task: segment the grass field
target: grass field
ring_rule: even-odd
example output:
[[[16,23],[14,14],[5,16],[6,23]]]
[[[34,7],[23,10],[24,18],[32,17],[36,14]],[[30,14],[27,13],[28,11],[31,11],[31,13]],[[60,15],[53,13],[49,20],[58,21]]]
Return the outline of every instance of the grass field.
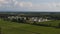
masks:
[[[0,19],[0,23],[1,31],[2,34],[60,34],[60,29],[59,28],[49,27],[39,26],[27,24],[17,23],[16,22],[4,21]],[[51,25],[55,25],[54,26],[58,23],[60,22],[60,21],[53,21],[49,22],[49,23],[54,23]],[[43,22],[43,24],[46,23],[47,25],[48,22]]]

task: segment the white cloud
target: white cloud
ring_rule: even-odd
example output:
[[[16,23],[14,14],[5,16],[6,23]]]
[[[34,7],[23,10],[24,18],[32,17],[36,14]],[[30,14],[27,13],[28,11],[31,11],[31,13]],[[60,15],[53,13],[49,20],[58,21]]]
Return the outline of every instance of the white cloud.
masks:
[[[24,8],[32,7],[32,3],[30,2],[21,2],[19,3],[20,7],[26,7]]]
[[[57,3],[54,2],[50,3],[42,3],[36,4],[32,4],[32,7],[29,7],[30,10],[60,10],[60,3]]]
[[[20,1],[20,2],[16,0],[0,0],[0,8],[2,6],[3,7],[14,8],[18,7],[19,9],[23,8],[21,9],[32,10],[60,10],[60,2],[53,2],[47,3],[49,2],[45,3],[36,3],[36,4],[32,2],[30,2]]]
[[[18,1],[14,0],[13,1],[15,6],[16,5],[18,4]]]
[[[8,4],[9,2],[5,0],[0,0],[0,9],[4,4]]]
[[[12,8],[16,7],[16,6],[18,3],[18,1],[14,0],[0,0],[0,8],[6,8],[4,7],[8,8]]]
[[[0,0],[0,4],[4,3],[4,4],[9,2],[5,0]]]
[[[50,6],[48,6],[52,9],[50,10],[60,10],[60,3],[54,3],[56,2],[52,3],[49,3]]]

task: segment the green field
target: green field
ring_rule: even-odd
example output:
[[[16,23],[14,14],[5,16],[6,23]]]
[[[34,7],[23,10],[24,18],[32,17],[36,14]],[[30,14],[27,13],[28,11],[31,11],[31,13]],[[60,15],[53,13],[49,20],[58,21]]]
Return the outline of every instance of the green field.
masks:
[[[60,34],[60,29],[58,28],[51,27],[39,26],[27,24],[19,23],[7,21],[4,21],[0,19],[0,23],[1,31],[2,34]],[[45,24],[52,23],[52,26],[56,26],[60,21],[60,20],[58,21],[53,21],[45,22],[41,22],[42,25],[42,23]]]

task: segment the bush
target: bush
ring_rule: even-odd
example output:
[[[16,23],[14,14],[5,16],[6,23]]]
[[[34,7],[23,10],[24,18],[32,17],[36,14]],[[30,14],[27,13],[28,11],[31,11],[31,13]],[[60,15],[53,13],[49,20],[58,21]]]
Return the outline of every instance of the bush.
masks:
[[[50,22],[48,25],[50,28],[52,26]]]
[[[60,22],[58,25],[59,29],[60,27]]]
[[[10,21],[14,22],[17,22],[17,19],[13,19]]]

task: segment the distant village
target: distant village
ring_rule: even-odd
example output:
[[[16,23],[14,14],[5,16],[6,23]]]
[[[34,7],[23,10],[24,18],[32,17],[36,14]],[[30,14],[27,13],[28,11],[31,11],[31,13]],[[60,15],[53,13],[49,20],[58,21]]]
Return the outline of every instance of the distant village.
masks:
[[[0,14],[0,18],[4,18],[2,19],[12,21],[16,22],[27,23],[35,23],[48,21],[55,20],[60,20],[60,18],[58,16],[54,15],[47,15],[49,14],[45,15],[35,14],[24,14],[20,13],[22,14]]]
[[[6,15],[1,17],[5,19],[3,20],[15,21],[22,22],[23,23],[27,23],[25,22],[29,23],[40,22],[48,21],[52,20],[48,18],[50,17],[45,17],[37,16],[33,16],[21,14],[17,15],[12,15],[8,16]]]
[[[8,17],[9,20],[13,20],[23,22],[21,23],[27,22],[31,22],[31,23],[35,22],[39,22],[50,21],[48,18],[47,16],[47,18],[37,17],[31,17],[19,16],[12,16]]]

